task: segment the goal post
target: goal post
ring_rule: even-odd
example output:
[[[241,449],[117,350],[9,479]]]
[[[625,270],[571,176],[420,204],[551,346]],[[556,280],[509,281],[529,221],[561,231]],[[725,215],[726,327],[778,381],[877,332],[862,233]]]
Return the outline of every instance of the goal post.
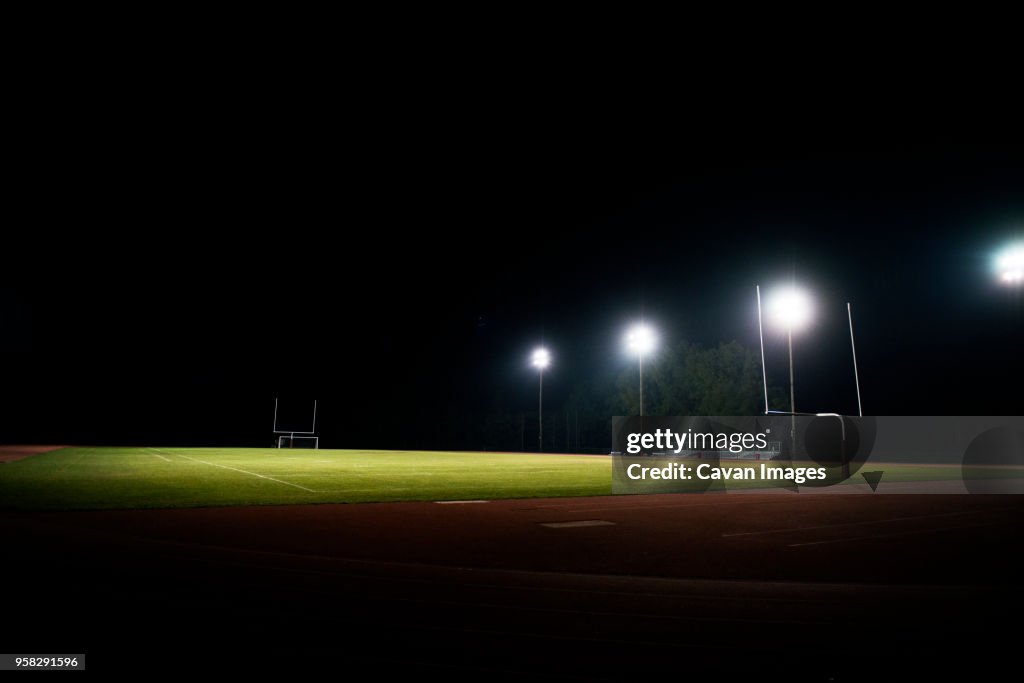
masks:
[[[282,399],[275,397],[273,428],[277,448],[304,448],[319,449],[319,439],[316,433],[317,407],[317,400],[295,401]]]

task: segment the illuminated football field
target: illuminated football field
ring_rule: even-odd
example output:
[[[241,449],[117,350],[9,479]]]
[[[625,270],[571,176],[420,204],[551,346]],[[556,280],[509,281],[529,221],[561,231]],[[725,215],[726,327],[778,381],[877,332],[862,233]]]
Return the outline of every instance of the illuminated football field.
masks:
[[[64,449],[3,465],[0,470],[0,506],[10,509],[81,509],[150,508],[364,502],[599,495],[610,494],[609,459],[596,457],[490,453],[218,448],[112,448],[78,447]]]
[[[75,447],[62,449],[0,466],[0,508],[29,510],[115,509],[413,501],[432,501],[611,495],[612,490],[610,458],[572,455],[459,452],[142,447],[124,448]],[[950,480],[962,477],[960,467],[885,464],[865,467],[885,470],[885,482]],[[765,484],[755,481],[731,481],[728,488],[757,488]],[[856,473],[850,483],[864,483]],[[736,466],[742,463],[721,463],[725,466]]]

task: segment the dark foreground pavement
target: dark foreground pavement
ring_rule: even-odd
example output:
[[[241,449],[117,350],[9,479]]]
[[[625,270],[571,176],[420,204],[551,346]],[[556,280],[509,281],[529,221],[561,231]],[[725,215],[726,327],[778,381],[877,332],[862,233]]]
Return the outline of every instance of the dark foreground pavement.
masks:
[[[685,678],[763,680],[861,680],[981,677],[1014,670],[1021,628],[1015,624],[1022,605],[1022,500],[1019,496],[806,494],[683,495],[527,500],[448,504],[422,503],[59,513],[6,513],[0,520],[3,543],[3,652],[86,652],[89,674],[165,672],[327,673],[337,678],[439,674],[449,679],[658,680]]]

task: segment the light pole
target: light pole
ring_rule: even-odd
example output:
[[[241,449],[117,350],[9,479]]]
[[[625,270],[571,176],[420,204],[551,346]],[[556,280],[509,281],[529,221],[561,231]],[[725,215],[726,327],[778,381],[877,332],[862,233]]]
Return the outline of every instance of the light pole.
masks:
[[[789,375],[791,406],[791,447],[795,452],[795,391],[793,357],[793,329],[802,329],[810,320],[812,307],[809,296],[803,291],[794,286],[790,286],[776,292],[769,301],[769,312],[778,323],[786,328],[787,334],[789,362]]]
[[[532,355],[532,365],[538,369],[539,381],[538,423],[538,451],[543,452],[542,427],[542,410],[543,388],[543,373],[550,363],[550,355],[546,348],[540,347],[535,350]]]
[[[639,374],[639,394],[640,416],[644,416],[643,391],[643,355],[649,352],[653,349],[655,342],[655,336],[652,330],[647,326],[641,323],[633,326],[627,333],[626,338],[626,344],[629,351],[637,354],[638,358]]]

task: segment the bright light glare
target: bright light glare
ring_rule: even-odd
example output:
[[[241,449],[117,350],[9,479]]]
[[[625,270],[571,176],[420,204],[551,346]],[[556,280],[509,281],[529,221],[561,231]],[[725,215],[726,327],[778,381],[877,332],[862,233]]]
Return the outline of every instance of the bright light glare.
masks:
[[[777,323],[790,330],[800,329],[808,324],[811,318],[812,308],[810,297],[803,291],[794,287],[787,287],[776,292],[769,300],[767,307],[770,315]]]
[[[1000,280],[1005,283],[1010,284],[1019,284],[1024,283],[1024,245],[1018,244],[1008,248],[997,257],[996,264]]]
[[[627,332],[626,339],[627,348],[632,352],[642,355],[648,353],[654,348],[655,342],[655,336],[652,330],[647,325],[639,324],[633,327]]]
[[[532,355],[532,365],[538,369],[542,370],[548,367],[550,363],[550,355],[547,349],[543,348],[537,348]]]

